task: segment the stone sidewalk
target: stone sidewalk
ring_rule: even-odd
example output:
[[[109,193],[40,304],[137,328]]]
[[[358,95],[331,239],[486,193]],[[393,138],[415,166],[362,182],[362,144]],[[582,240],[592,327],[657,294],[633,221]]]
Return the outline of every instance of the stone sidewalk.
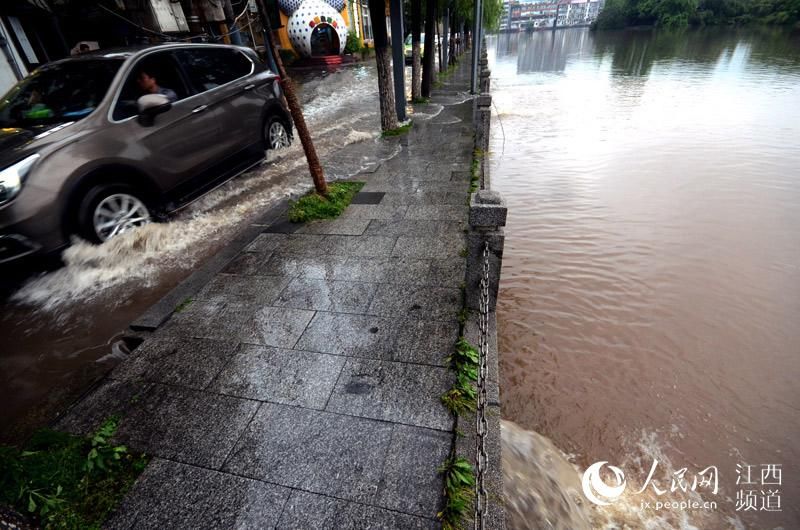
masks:
[[[303,225],[279,223],[267,228],[147,340],[95,390],[71,409],[57,427],[75,432],[89,432],[111,414],[122,415],[118,440],[154,458],[107,526],[115,528],[435,528],[442,499],[442,480],[436,470],[449,454],[454,441],[454,419],[439,401],[454,379],[444,360],[457,341],[465,267],[464,251],[472,135],[470,101],[463,102],[469,73],[465,57],[458,72],[432,100],[447,104],[438,116],[416,122],[408,135],[394,140],[404,145],[401,152],[372,173],[356,177],[366,185],[340,219]]]

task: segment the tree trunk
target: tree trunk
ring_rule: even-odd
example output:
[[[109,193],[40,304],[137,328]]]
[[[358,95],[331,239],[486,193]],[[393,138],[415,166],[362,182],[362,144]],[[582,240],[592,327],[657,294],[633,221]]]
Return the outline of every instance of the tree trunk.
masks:
[[[450,30],[450,34],[449,47],[450,51],[448,55],[449,63],[451,66],[457,63],[456,57],[457,51],[456,47],[457,25],[457,18],[454,9],[451,13]]]
[[[271,26],[263,0],[258,0],[258,7],[264,27],[267,41],[278,69],[285,98],[296,130],[301,142],[307,161],[310,173],[317,193],[321,195],[327,195],[328,190],[323,171],[312,140],[305,121],[301,106],[297,98],[291,78],[287,74],[273,39]]]
[[[425,32],[426,36],[424,44],[421,96],[430,98],[434,71],[435,53],[434,47],[435,39],[435,4],[437,0],[426,0]]]
[[[393,88],[393,82],[391,64],[391,50],[388,45],[388,35],[386,25],[385,0],[369,0],[368,5],[373,28],[373,42],[375,47],[381,119],[381,127],[383,131],[396,129],[398,125]],[[402,35],[397,37],[402,39]]]
[[[439,22],[441,18],[441,15],[439,11],[438,4],[437,6],[435,18],[436,22],[435,24],[436,32],[436,40],[438,51],[438,58],[439,72],[444,72],[446,65],[444,65],[442,40],[439,29]]]
[[[412,100],[419,100],[421,97],[421,52],[420,48],[421,34],[421,0],[412,0],[411,9],[412,52]]]

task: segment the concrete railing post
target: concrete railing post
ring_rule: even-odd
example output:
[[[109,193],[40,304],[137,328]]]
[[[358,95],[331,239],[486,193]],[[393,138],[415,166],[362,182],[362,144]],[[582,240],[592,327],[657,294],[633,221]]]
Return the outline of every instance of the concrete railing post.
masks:
[[[466,300],[468,309],[478,312],[480,297],[480,284],[484,268],[484,248],[487,241],[489,244],[489,309],[493,312],[496,305],[504,244],[504,227],[506,222],[507,208],[505,201],[498,192],[487,190],[480,190],[473,194],[470,201],[469,220],[470,229],[467,238],[467,255]]]

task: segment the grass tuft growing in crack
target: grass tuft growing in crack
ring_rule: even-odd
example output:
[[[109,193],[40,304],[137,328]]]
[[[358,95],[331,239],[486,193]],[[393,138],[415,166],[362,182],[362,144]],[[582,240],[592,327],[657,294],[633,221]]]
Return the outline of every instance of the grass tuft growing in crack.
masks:
[[[179,304],[176,307],[174,311],[176,313],[180,313],[187,309],[189,305],[193,302],[193,299],[189,297],[185,299]]]
[[[344,211],[358,191],[364,186],[364,182],[335,182],[328,184],[328,192],[327,196],[320,195],[313,191],[297,200],[291,202],[288,217],[291,222],[300,223],[320,219],[330,219],[338,217]]]
[[[463,528],[464,517],[472,507],[472,500],[474,496],[475,479],[473,468],[467,460],[461,457],[447,459],[438,469],[439,473],[444,475],[445,506],[437,515],[442,522],[442,529],[447,530],[459,530]]]
[[[402,135],[406,133],[411,129],[413,125],[412,120],[407,123],[398,127],[394,129],[387,130],[382,132],[381,135],[384,138],[389,137],[393,137]]]
[[[477,405],[477,392],[473,382],[478,379],[479,352],[462,337],[457,341],[454,353],[447,357],[446,361],[454,371],[456,375],[456,380],[450,389],[441,396],[441,401],[456,417],[466,412],[475,412]]]

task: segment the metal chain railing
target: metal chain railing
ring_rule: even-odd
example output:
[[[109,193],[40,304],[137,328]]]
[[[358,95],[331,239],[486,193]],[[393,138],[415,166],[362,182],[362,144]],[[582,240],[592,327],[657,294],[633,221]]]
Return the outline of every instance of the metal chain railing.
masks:
[[[483,272],[480,283],[479,320],[480,341],[479,346],[479,373],[477,395],[476,422],[476,466],[475,489],[475,505],[474,528],[483,530],[485,526],[485,520],[488,509],[488,502],[484,479],[488,465],[488,456],[486,450],[486,437],[488,433],[488,426],[486,418],[487,393],[486,386],[489,328],[488,330],[489,296],[489,242],[486,241],[483,253]]]

